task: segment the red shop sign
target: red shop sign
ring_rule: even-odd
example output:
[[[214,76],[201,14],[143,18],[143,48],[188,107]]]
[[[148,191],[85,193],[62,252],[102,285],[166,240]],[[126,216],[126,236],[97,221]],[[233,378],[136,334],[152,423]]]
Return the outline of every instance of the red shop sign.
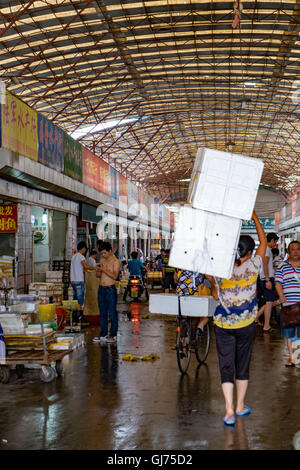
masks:
[[[0,204],[0,233],[16,233],[18,229],[18,208],[17,204]]]

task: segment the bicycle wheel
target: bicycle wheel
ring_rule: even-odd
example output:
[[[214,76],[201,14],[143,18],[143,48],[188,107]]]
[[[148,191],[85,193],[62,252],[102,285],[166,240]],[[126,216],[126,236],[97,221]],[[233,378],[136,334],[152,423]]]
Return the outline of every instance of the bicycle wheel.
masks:
[[[191,324],[189,320],[184,319],[180,321],[177,331],[177,339],[176,350],[177,362],[179,369],[182,374],[185,374],[189,366],[191,355]]]
[[[196,333],[195,342],[194,348],[195,346],[195,353],[197,360],[200,364],[205,362],[206,359],[209,351],[210,343],[210,333],[209,324],[206,324],[204,328],[203,329],[203,334],[199,334],[198,330]]]

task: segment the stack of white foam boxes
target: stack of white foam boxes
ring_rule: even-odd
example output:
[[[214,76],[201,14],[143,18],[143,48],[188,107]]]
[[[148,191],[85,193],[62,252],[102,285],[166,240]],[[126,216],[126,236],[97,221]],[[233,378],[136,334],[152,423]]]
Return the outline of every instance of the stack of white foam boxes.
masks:
[[[51,283],[54,285],[53,296],[53,302],[57,305],[62,305],[63,295],[64,285],[62,281],[63,281],[63,272],[61,271],[47,271],[46,274],[46,281],[47,283]]]
[[[198,150],[189,189],[188,204],[181,206],[169,261],[170,266],[202,273],[228,279],[231,277],[241,229],[242,221],[251,219],[263,170],[263,164],[261,160],[230,153],[204,148]]]

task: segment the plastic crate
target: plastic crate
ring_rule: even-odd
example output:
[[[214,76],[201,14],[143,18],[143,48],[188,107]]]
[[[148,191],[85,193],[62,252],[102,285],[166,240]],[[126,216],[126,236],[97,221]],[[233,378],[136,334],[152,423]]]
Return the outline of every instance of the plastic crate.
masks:
[[[188,201],[195,208],[247,220],[251,219],[255,203],[264,165],[261,160],[236,154],[204,148],[198,150],[196,157],[193,171],[188,193]]]

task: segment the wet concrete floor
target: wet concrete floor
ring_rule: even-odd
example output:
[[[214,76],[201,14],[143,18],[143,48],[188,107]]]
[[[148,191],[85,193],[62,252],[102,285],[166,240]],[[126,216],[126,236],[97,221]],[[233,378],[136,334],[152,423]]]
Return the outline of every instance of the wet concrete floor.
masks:
[[[252,361],[250,382],[246,402],[252,409],[251,415],[243,418],[237,418],[235,427],[231,429],[223,425],[224,405],[221,389],[213,328],[211,345],[206,364],[199,367],[193,356],[187,375],[183,376],[178,371],[175,352],[176,322],[173,317],[151,315],[147,318],[142,318],[147,311],[147,304],[130,304],[118,303],[119,329],[117,345],[100,346],[91,342],[100,330],[96,327],[85,329],[86,346],[74,351],[63,359],[64,375],[50,383],[41,382],[38,369],[27,370],[20,380],[12,370],[9,384],[0,384],[0,448],[10,450],[164,450],[244,450],[292,450],[294,434],[300,430],[300,405],[299,366],[288,368],[284,367],[287,351],[278,327],[270,334],[264,334],[258,329]],[[151,353],[157,354],[160,358],[153,362],[126,362],[122,358],[125,353],[144,357]],[[131,309],[131,319],[123,312]]]

